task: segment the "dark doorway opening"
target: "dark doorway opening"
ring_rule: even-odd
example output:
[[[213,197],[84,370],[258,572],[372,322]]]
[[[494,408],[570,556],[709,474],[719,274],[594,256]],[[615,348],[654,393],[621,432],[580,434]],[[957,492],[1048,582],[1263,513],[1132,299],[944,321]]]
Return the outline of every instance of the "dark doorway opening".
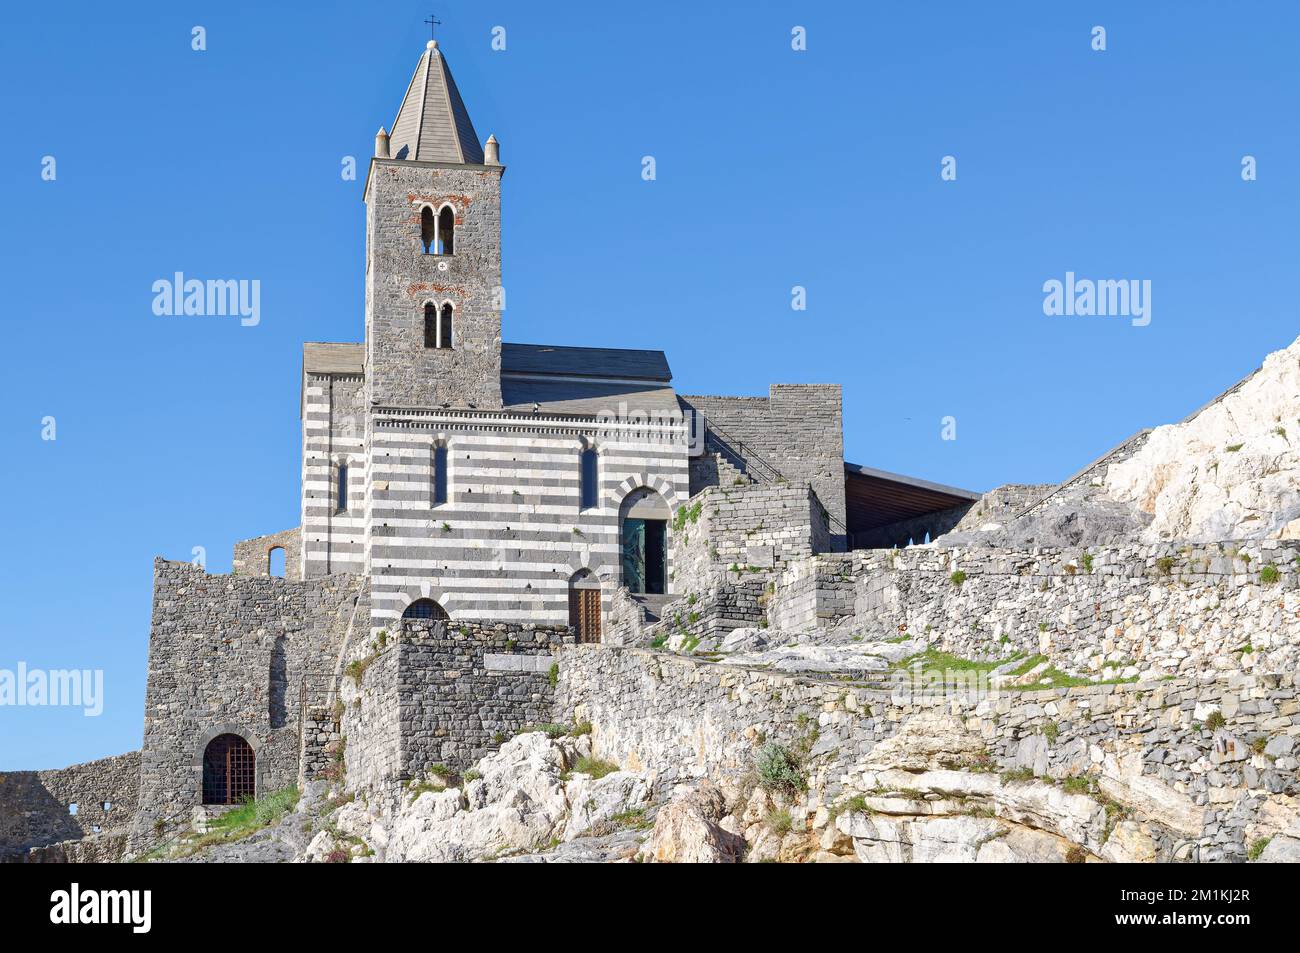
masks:
[[[212,740],[206,747],[203,760],[202,794],[204,804],[219,805],[234,805],[255,797],[255,757],[252,748],[242,737],[232,734],[223,734]]]
[[[644,519],[629,517],[624,520],[622,555],[624,585],[632,592],[638,594],[666,594],[667,520]]]

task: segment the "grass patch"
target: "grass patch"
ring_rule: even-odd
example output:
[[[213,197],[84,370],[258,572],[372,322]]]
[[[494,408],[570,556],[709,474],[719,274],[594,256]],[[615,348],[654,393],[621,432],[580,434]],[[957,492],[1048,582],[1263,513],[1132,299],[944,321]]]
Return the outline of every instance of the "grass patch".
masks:
[[[968,578],[966,573],[960,569],[952,573],[949,578],[952,585],[959,588]]]
[[[208,823],[208,831],[186,845],[193,851],[216,844],[239,840],[279,821],[293,810],[299,799],[299,791],[296,785],[277,791],[258,799],[245,800],[241,805],[214,818]]]
[[[780,809],[769,812],[765,819],[765,824],[771,833],[781,836],[789,833],[793,826],[793,820],[788,810]]]
[[[1213,710],[1207,717],[1205,723],[1205,728],[1211,731],[1215,731],[1224,728],[1226,724],[1226,719],[1220,710]]]
[[[1247,851],[1248,859],[1253,862],[1258,860],[1270,842],[1271,838],[1267,837],[1255,840],[1249,847]]]
[[[911,669],[919,669],[922,674],[928,677],[944,676],[944,683],[952,683],[965,680],[965,676],[973,674],[987,673],[1006,663],[1008,659],[970,660],[932,649],[908,657],[898,664],[898,668]],[[1015,659],[1018,655],[1012,655],[1010,659]]]
[[[610,824],[619,829],[645,830],[653,827],[653,822],[649,821],[644,808],[636,808],[613,815],[609,820]]]
[[[840,815],[846,813],[861,813],[870,814],[874,813],[873,809],[867,804],[865,796],[859,794],[851,797],[832,806],[828,812],[831,824]]]
[[[589,757],[584,756],[579,758],[575,766],[575,772],[589,775],[594,779],[600,779],[619,770],[618,766],[612,763]]]
[[[1277,567],[1272,564],[1266,564],[1260,571],[1260,583],[1267,585],[1272,585],[1277,583],[1280,578],[1280,573]]]

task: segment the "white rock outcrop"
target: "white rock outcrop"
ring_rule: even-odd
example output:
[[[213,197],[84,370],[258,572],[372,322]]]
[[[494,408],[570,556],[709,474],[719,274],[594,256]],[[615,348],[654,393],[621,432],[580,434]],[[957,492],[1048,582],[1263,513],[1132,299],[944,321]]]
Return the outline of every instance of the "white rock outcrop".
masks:
[[[1289,347],[1269,355],[1257,373],[1183,423],[1157,427],[1134,455],[1107,468],[1104,480],[1107,496],[1117,501],[1131,503],[1154,517],[1143,533],[1143,542],[1177,541],[1202,542],[1236,539],[1300,538],[1300,343],[1299,339]]]

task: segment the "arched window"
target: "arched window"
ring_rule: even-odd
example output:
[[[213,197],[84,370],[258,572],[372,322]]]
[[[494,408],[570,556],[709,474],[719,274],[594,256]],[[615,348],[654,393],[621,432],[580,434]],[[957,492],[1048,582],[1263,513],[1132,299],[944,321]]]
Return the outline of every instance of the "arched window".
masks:
[[[421,212],[421,242],[425,254],[436,253],[437,222],[431,207],[425,206]]]
[[[337,467],[337,486],[336,490],[337,498],[337,508],[338,512],[345,512],[348,508],[349,504],[348,497],[348,465],[345,463],[340,463]]]
[[[438,317],[437,306],[430,301],[424,305],[423,311],[424,325],[424,348],[436,348],[438,344]]]
[[[245,739],[235,734],[222,734],[207,744],[203,758],[202,791],[203,803],[217,805],[238,804],[255,796],[255,756],[251,747]]]
[[[433,472],[432,501],[435,506],[446,503],[448,498],[448,454],[447,447],[443,445],[434,446],[433,455]]]
[[[442,305],[437,339],[439,348],[449,349],[453,348],[453,318],[454,310],[452,304],[448,302]]]
[[[454,308],[450,302],[444,303],[440,309],[432,302],[426,302],[423,307],[424,333],[424,347],[429,349],[441,348],[450,349],[453,345],[453,320]]]
[[[450,206],[445,206],[439,211],[437,219],[436,238],[438,254],[450,256],[454,254],[455,213]]]
[[[581,570],[571,578],[569,590],[569,621],[579,642],[584,643],[599,643],[601,639],[601,591],[599,579],[588,570]]]
[[[276,546],[269,550],[268,557],[268,575],[281,578],[285,577],[286,571],[286,554],[284,548]]]
[[[580,464],[580,508],[585,509],[596,507],[598,500],[598,457],[595,449],[588,447],[582,450]]]
[[[402,619],[419,619],[445,621],[449,619],[448,613],[435,601],[426,597],[413,602],[403,611]]]

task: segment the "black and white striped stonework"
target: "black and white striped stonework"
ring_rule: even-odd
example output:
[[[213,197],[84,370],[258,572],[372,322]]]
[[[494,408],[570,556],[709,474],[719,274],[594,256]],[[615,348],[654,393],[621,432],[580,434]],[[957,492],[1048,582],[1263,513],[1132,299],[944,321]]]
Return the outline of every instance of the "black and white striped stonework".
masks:
[[[308,374],[305,381],[303,407],[302,521],[302,562],[304,579],[341,572],[364,573],[365,517],[364,379],[358,374]],[[339,467],[346,466],[347,508],[339,507]]]
[[[373,417],[368,514],[374,626],[390,625],[410,602],[420,598],[435,598],[454,619],[568,622],[568,587],[574,574],[587,568],[601,580],[603,604],[620,582],[619,506],[628,495],[643,487],[659,495],[671,509],[688,497],[686,428],[677,421],[654,425],[613,423],[587,418],[532,416],[504,412],[380,410]],[[588,444],[598,450],[599,505],[581,509],[581,452]],[[434,450],[440,444],[447,448],[448,502],[434,504]]]

